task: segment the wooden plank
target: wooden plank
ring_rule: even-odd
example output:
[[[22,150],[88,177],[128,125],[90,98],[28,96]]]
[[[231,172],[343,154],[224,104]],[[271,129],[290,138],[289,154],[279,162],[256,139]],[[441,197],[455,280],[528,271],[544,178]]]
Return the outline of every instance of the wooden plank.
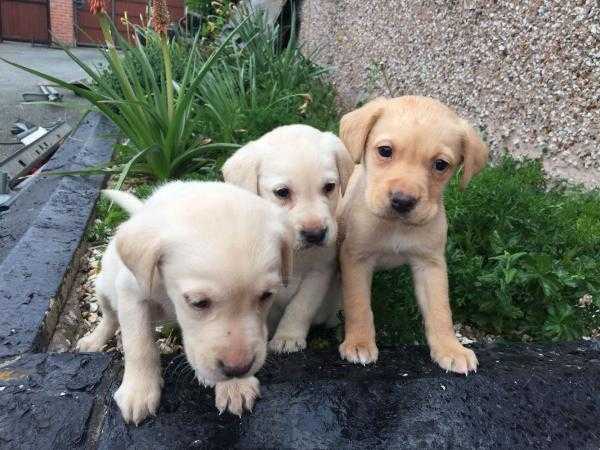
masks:
[[[110,0],[106,2],[107,4],[107,10],[112,18],[118,30],[124,35],[127,33],[127,28],[123,21],[126,11],[129,23],[141,26],[145,26],[148,22],[148,0]],[[77,10],[77,42],[81,45],[95,45],[103,43],[103,39],[97,18],[89,13],[89,0],[83,0],[80,6]],[[184,0],[167,0],[172,22],[175,23],[184,16]],[[132,27],[130,27],[128,32],[132,32]]]

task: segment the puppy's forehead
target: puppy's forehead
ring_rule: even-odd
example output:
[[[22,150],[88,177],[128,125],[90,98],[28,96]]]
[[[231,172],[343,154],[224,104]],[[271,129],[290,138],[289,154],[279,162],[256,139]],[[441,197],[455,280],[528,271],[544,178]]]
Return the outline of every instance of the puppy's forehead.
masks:
[[[179,241],[167,244],[164,255],[163,269],[179,279],[198,280],[214,283],[219,286],[234,288],[242,286],[246,288],[270,280],[277,281],[280,267],[280,242],[276,234],[269,233],[266,231],[260,236],[247,233],[241,235],[228,232],[221,233],[220,238],[208,238],[197,235],[189,235],[190,239],[185,242]]]
[[[438,150],[445,147],[454,150],[460,149],[462,134],[457,117],[451,115],[444,112],[433,114],[428,111],[423,111],[421,115],[419,110],[395,109],[397,110],[385,111],[373,127],[369,136],[369,145],[390,145],[400,147],[405,149]]]
[[[261,165],[261,175],[271,181],[291,182],[295,181],[305,183],[311,180],[317,180],[321,183],[323,178],[330,177],[337,178],[337,168],[334,154],[329,149],[319,148],[318,142],[299,142],[296,144],[280,148],[270,157],[265,158]]]

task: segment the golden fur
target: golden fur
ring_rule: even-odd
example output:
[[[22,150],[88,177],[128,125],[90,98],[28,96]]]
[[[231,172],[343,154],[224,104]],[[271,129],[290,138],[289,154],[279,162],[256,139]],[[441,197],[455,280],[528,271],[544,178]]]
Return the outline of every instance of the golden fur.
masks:
[[[372,311],[370,305],[370,289],[373,272],[378,268],[390,268],[406,263],[411,266],[417,299],[423,315],[426,335],[433,359],[444,369],[464,373],[477,368],[477,360],[474,353],[460,344],[454,334],[449,303],[445,252],[447,225],[442,196],[445,187],[455,171],[462,165],[461,186],[465,188],[471,178],[485,166],[488,154],[487,148],[473,128],[442,103],[427,97],[407,96],[393,99],[379,98],[344,116],[341,121],[340,136],[355,162],[359,164],[354,171],[340,208],[339,218],[342,240],[340,252],[345,316],[345,339],[340,348],[341,357],[353,362],[368,363],[376,361],[378,357]]]

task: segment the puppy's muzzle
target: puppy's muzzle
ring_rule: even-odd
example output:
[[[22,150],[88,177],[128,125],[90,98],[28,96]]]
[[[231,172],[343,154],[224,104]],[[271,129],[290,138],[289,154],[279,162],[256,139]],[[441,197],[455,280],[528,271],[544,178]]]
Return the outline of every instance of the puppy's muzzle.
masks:
[[[408,213],[414,209],[418,202],[417,198],[411,195],[405,194],[401,192],[392,192],[390,198],[390,204],[393,209],[400,214],[404,214]]]
[[[325,240],[328,230],[327,226],[320,228],[316,228],[304,229],[300,231],[301,237],[305,244],[312,245],[322,245]]]
[[[248,373],[251,369],[255,361],[255,356],[249,361],[242,361],[230,362],[219,360],[217,362],[219,368],[225,376],[229,378],[242,377]]]

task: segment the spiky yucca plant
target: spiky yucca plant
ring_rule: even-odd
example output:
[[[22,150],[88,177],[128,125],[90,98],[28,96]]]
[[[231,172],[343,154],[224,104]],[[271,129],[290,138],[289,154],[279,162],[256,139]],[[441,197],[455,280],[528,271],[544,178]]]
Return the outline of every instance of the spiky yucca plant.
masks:
[[[122,149],[126,155],[133,155],[120,167],[122,178],[130,170],[149,175],[158,180],[163,181],[195,170],[207,162],[202,157],[204,153],[217,148],[237,148],[235,144],[204,143],[201,137],[195,135],[189,123],[194,115],[194,97],[199,85],[204,82],[206,73],[238,30],[239,26],[234,29],[215,51],[207,58],[203,58],[196,49],[197,36],[186,59],[184,73],[179,85],[173,82],[171,71],[170,50],[172,43],[167,36],[168,14],[164,0],[154,0],[153,28],[160,34],[164,73],[160,76],[150,63],[143,45],[134,36],[134,44],[130,44],[118,31],[106,13],[103,0],[92,0],[90,8],[99,20],[106,48],[101,51],[111,71],[117,76],[119,89],[115,89],[91,66],[83,62],[67,47],[62,48],[86,73],[93,81],[92,88],[86,89],[55,77],[7,60],[3,61],[65,88],[86,99],[114,122],[127,139]],[[129,56],[129,62],[125,64],[116,47]],[[141,67],[143,84],[139,78],[138,72]]]

